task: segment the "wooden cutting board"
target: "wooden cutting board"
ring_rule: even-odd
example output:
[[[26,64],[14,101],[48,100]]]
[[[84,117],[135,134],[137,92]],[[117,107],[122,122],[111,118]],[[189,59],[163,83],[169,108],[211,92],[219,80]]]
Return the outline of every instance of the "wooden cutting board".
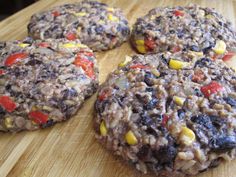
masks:
[[[68,121],[47,129],[33,132],[23,132],[16,134],[12,134],[0,133],[0,177],[29,177],[33,176],[40,177],[44,176],[57,177],[147,177],[150,175],[143,175],[138,172],[130,165],[105,150],[94,138],[93,125],[93,106],[96,96],[95,94],[92,98],[88,99],[77,115]],[[146,14],[148,10],[158,6],[163,6],[186,5],[194,3],[209,7],[214,7],[227,18],[231,20],[235,27],[236,21],[236,0],[193,0],[189,1],[183,0],[112,0],[103,0],[101,1],[109,4],[109,5],[123,9],[130,22],[131,26],[134,23],[136,18]],[[59,4],[73,2],[73,0],[42,0],[1,22],[0,23],[0,40],[5,40],[22,39],[27,36],[27,32],[26,27],[30,17],[34,13]],[[129,44],[125,43],[120,47],[107,52],[97,53],[97,57],[99,62],[100,74],[100,83],[104,82],[107,74],[116,68],[117,64],[124,60],[125,55],[129,55],[134,53],[131,49]],[[198,177],[236,177],[236,159],[234,162],[222,164],[219,168],[203,173]],[[236,66],[236,61],[232,61],[228,64]]]

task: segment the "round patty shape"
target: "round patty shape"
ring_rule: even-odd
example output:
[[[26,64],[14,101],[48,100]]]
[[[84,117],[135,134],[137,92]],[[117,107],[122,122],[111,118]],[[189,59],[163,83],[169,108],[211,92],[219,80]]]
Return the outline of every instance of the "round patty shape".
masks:
[[[72,4],[65,4],[51,9],[47,11],[41,12],[33,15],[28,26],[28,32],[30,36],[36,39],[61,38],[66,38],[70,40],[79,39],[84,44],[88,45],[92,50],[97,51],[106,50],[114,48],[122,44],[129,36],[130,32],[127,20],[120,9],[108,7],[106,4],[94,1],[83,1],[83,2]]]
[[[98,98],[95,104],[96,111],[95,124],[96,138],[109,149],[135,165],[137,169],[145,173],[150,169],[161,176],[175,176],[194,175],[207,169],[216,166],[224,159],[231,159],[235,157],[236,137],[236,73],[219,60],[215,62],[207,58],[203,57],[192,63],[179,60],[187,57],[182,54],[175,54],[161,53],[152,55],[138,55],[134,56],[131,62],[121,64],[119,69],[113,72],[99,90],[98,94]]]
[[[175,52],[182,50],[189,50],[197,52],[201,52],[215,58],[221,58],[227,55],[226,59],[229,59],[229,54],[232,58],[232,51],[235,55],[236,49],[236,34],[231,23],[213,9],[200,7],[196,5],[193,6],[185,7],[176,6],[178,7],[161,7],[150,10],[148,14],[141,18],[138,18],[133,27],[131,38],[132,43],[139,53],[155,53],[168,51]]]
[[[72,42],[65,39],[53,39],[32,41],[32,39],[27,39],[23,41],[4,42],[0,43],[0,131],[4,131],[17,132],[23,130],[34,130],[51,126],[58,122],[66,120],[75,114],[86,98],[90,96],[96,91],[98,84],[98,71],[95,57],[91,50],[86,46],[82,44],[77,40]]]

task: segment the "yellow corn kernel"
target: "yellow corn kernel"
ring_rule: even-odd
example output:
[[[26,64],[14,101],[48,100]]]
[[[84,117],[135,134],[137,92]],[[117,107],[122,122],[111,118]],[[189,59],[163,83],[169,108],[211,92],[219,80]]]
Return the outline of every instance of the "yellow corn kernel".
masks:
[[[232,66],[231,67],[236,73],[236,67]]]
[[[113,8],[109,7],[105,9],[108,11],[113,12],[116,10]]]
[[[76,44],[72,43],[66,43],[62,45],[64,48],[73,48],[77,47]]]
[[[187,66],[188,66],[189,63],[188,62],[178,61],[180,60],[171,59],[169,63],[169,67],[172,69],[177,69],[175,70],[181,69]]]
[[[119,20],[117,17],[112,15],[113,14],[108,14],[108,18],[109,20],[114,22],[118,22]]]
[[[80,33],[82,29],[83,28],[79,26],[77,29],[78,33]]]
[[[217,40],[216,43],[215,48],[214,46],[213,50],[215,53],[220,55],[225,53],[226,49],[226,45],[224,41],[222,40]]]
[[[187,127],[183,126],[185,127],[182,127],[180,137],[180,141],[184,144],[188,146],[192,144],[195,140],[196,139],[195,134],[192,130]]]
[[[6,127],[8,128],[12,128],[13,126],[13,121],[10,117],[6,117],[4,121]]]
[[[203,52],[199,52],[191,51],[191,53],[193,56],[197,56],[202,57],[203,56]]]
[[[144,46],[145,43],[144,40],[137,40],[135,41],[136,45],[140,45]]]
[[[209,14],[204,17],[210,19],[214,18],[214,16],[210,14]]]
[[[147,52],[146,51],[145,46],[139,45],[136,46],[136,47],[139,52],[143,54]]]
[[[80,13],[75,13],[76,16],[84,16],[88,13],[84,12],[78,12]]]
[[[85,48],[89,48],[85,45],[80,43],[76,45],[76,47]]]
[[[151,71],[153,75],[156,75],[154,76],[159,77],[160,76],[160,72],[158,70],[154,69],[151,70]]]
[[[135,136],[131,130],[129,130],[125,135],[125,139],[128,144],[131,145],[136,145],[138,142],[137,138]]]
[[[102,121],[100,125],[100,132],[102,136],[106,136],[107,134],[107,130],[106,126],[105,121]]]
[[[176,104],[180,106],[184,106],[183,105],[185,101],[185,98],[177,96],[174,96],[173,99]]]
[[[18,46],[24,48],[30,45],[30,44],[25,43],[21,43],[19,44],[18,45]]]
[[[98,23],[100,24],[104,24],[106,22],[103,20],[99,20]]]
[[[125,61],[121,62],[119,65],[119,67],[123,67],[127,65],[132,59],[130,56],[126,56]]]

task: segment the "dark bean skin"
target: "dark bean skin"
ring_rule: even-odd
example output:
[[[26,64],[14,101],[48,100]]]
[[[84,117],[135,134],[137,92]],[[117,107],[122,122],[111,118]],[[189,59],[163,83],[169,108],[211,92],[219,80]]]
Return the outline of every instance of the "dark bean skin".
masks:
[[[161,21],[162,17],[160,16],[158,17],[156,17],[155,20],[156,25],[159,25]]]
[[[201,59],[196,62],[194,67],[198,67],[196,66],[201,67],[202,67],[210,65],[212,62],[212,60],[208,58],[203,58]]]
[[[156,77],[152,74],[153,73],[147,72],[146,73],[144,77],[144,81],[148,86],[152,86],[154,84],[152,79]]]
[[[35,59],[29,61],[25,64],[28,65],[33,66],[37,65],[42,64],[42,61],[38,60],[33,60]]]
[[[172,164],[176,156],[177,152],[176,148],[173,146],[167,145],[169,146],[162,146],[158,151],[154,151],[154,155],[160,164]]]
[[[154,98],[143,107],[147,110],[150,110],[155,108],[158,102],[159,101],[155,98]]]
[[[0,105],[0,119],[3,119],[6,113],[6,112]]]
[[[104,32],[104,30],[103,26],[99,25],[101,26],[96,26],[95,30],[97,34],[100,34]]]
[[[224,100],[226,103],[233,107],[236,107],[236,99],[229,97],[225,97]]]
[[[137,152],[137,156],[140,160],[145,161],[147,159],[149,159],[149,157],[151,154],[150,148],[149,145],[143,145],[140,149],[138,153]]]
[[[152,118],[150,117],[146,114],[142,114],[141,117],[141,121],[140,119],[141,124],[148,126],[150,126],[154,123]]]
[[[49,120],[44,124],[41,125],[42,128],[45,128],[53,126],[55,123],[52,119],[50,120]]]
[[[176,112],[178,112],[178,116],[181,120],[182,119],[185,117],[185,110],[184,109],[180,109]]]
[[[231,150],[235,148],[236,148],[236,137],[234,136],[229,136],[223,135],[221,136],[220,136],[216,138],[211,140],[210,147],[211,147],[213,151],[222,152],[226,152]]]
[[[63,91],[62,92],[63,98],[66,98],[64,99],[68,98],[69,98],[69,99],[77,96],[78,95],[77,91],[73,88],[69,88],[71,89],[67,89]]]
[[[198,46],[194,45],[193,45],[189,47],[191,51],[199,52],[200,50]]]

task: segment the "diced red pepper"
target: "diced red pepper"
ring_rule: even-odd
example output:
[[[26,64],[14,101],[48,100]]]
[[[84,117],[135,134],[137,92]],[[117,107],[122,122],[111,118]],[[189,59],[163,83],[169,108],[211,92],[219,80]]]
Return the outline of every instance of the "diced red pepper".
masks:
[[[173,12],[175,16],[184,16],[184,12],[179,10],[176,10]]]
[[[87,76],[93,79],[95,78],[94,69],[93,71],[94,64],[93,62],[85,58],[83,58],[78,54],[74,62],[75,65],[81,67],[85,72]]]
[[[146,38],[148,39],[145,39],[145,46],[146,46],[148,50],[153,50],[155,48],[156,44],[154,40],[150,38]]]
[[[16,108],[16,105],[14,101],[8,96],[0,96],[0,104],[5,110],[9,112],[13,112]]]
[[[0,70],[0,75],[6,74],[5,73],[5,71],[1,69]]]
[[[101,101],[102,101],[108,97],[108,95],[107,91],[103,91],[98,97],[98,100]]]
[[[91,52],[86,51],[82,51],[80,52],[86,56],[93,57],[95,55]]]
[[[205,97],[209,97],[209,96],[222,90],[223,88],[218,82],[214,81],[213,81],[209,84],[201,87],[201,91],[204,95]]]
[[[166,115],[164,115],[163,114],[162,119],[161,125],[164,127],[165,127],[169,119],[170,118]]]
[[[10,66],[16,63],[20,60],[24,59],[29,56],[27,55],[29,54],[23,53],[17,53],[13,54],[8,57],[7,58],[5,61],[5,66]]]
[[[141,69],[150,69],[150,67],[148,66],[146,66],[142,64],[135,64],[129,67],[132,69],[138,69],[136,68]]]
[[[40,111],[31,111],[29,114],[29,118],[33,120],[35,123],[39,124],[43,124],[47,122],[49,116],[46,114]]]
[[[172,46],[171,52],[175,53],[180,51],[182,49],[178,46],[174,46],[173,48]]]
[[[51,46],[50,45],[50,44],[46,42],[42,42],[38,44],[38,46],[46,48]]]
[[[60,12],[56,11],[53,11],[52,14],[54,17],[60,16]]]
[[[203,81],[205,77],[204,73],[200,70],[196,70],[198,71],[195,71],[193,76],[192,79],[193,82],[198,82],[196,83]]]
[[[72,41],[77,39],[77,38],[75,33],[70,33],[66,34],[66,39],[71,40]]]
[[[227,61],[230,60],[234,55],[235,57],[235,53],[233,52],[230,52],[226,53],[222,59],[223,61]]]

